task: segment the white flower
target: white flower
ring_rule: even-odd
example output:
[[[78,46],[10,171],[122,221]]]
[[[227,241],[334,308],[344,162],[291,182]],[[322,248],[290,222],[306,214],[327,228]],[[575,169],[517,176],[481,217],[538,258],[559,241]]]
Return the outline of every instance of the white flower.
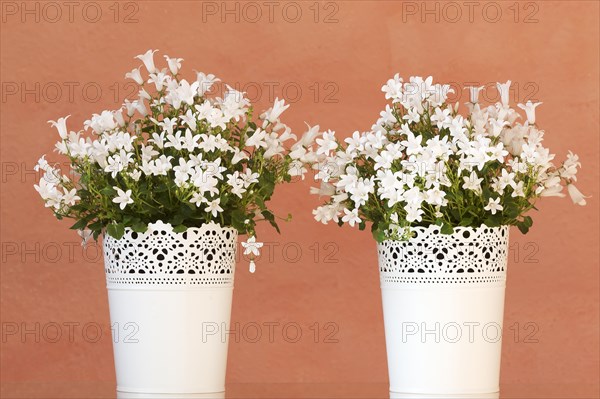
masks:
[[[129,117],[132,117],[134,114],[136,110],[136,105],[135,101],[133,102],[125,98],[123,106],[124,104],[126,111],[126,112]]]
[[[406,220],[409,222],[420,222],[422,219],[422,215],[424,212],[419,206],[412,204],[410,204],[405,207],[406,215]]]
[[[424,196],[423,194],[418,187],[415,186],[410,189],[405,191],[402,196],[404,200],[405,200],[407,204],[412,205],[419,207],[423,201],[424,200]]]
[[[577,181],[577,177],[576,176],[577,172],[577,168],[581,168],[581,164],[579,161],[579,157],[570,151],[567,156],[567,160],[563,163],[563,167],[560,171],[560,176],[568,180]]]
[[[242,242],[241,245],[243,246],[244,250],[243,255],[247,255],[251,254],[255,256],[259,256],[260,254],[260,248],[262,248],[264,244],[260,242],[256,242],[256,236],[252,236],[248,238],[246,242]]]
[[[344,209],[344,215],[341,220],[345,223],[347,223],[352,227],[356,226],[354,225],[356,224],[360,224],[362,220],[361,219],[358,215],[358,209],[349,210],[345,208]]]
[[[511,193],[511,197],[525,197],[524,186],[524,182],[522,181],[520,181],[514,185],[512,195]]]
[[[367,201],[370,194],[374,192],[374,183],[372,179],[359,178],[355,186],[353,187],[347,187],[347,191],[352,195],[350,197],[352,201],[354,201],[357,207],[364,205]]]
[[[403,81],[399,74],[396,74],[393,79],[389,79],[385,85],[383,86],[381,90],[386,93],[385,98],[388,99],[392,99],[394,103],[399,102],[402,97],[403,87]]]
[[[220,197],[216,199],[211,201],[206,204],[208,205],[205,209],[206,212],[211,213],[213,217],[217,217],[218,213],[223,212],[223,208],[220,207]]]
[[[81,237],[82,241],[81,246],[85,248],[87,245],[88,241],[92,238],[93,234],[93,232],[89,229],[85,228],[87,229],[83,229],[77,230],[78,235]]]
[[[336,190],[334,185],[324,182],[322,182],[319,188],[313,187],[310,188],[310,193],[313,194],[317,194],[320,196],[332,196],[335,194]]]
[[[69,114],[68,116],[61,118],[60,118],[56,121],[47,121],[54,127],[58,129],[59,135],[62,139],[67,139],[68,133],[66,125],[66,121],[70,116]]]
[[[102,111],[101,114],[93,114],[92,118],[84,122],[85,129],[88,129],[90,126],[94,132],[100,134],[114,129],[118,127],[114,117],[113,113],[109,111]]]
[[[471,171],[471,173],[469,177],[463,177],[464,185],[463,183],[462,188],[474,191],[477,193],[481,193],[482,192],[481,183],[483,180],[483,178],[478,178],[478,176],[476,172],[475,171]]]
[[[130,171],[129,176],[135,181],[139,181],[142,172],[139,170],[135,170],[131,172]]]
[[[502,105],[506,108],[508,108],[510,99],[510,87],[512,82],[509,79],[507,82],[503,84],[501,83],[497,83],[497,87],[499,92],[500,92]]]
[[[443,110],[439,107],[435,109],[434,113],[431,117],[432,122],[436,123],[437,127],[441,129],[450,127],[452,122],[451,111],[447,108]]]
[[[164,72],[161,71],[156,73],[151,73],[149,76],[148,83],[154,83],[157,91],[161,91],[163,88],[164,84],[170,80],[171,79],[169,75],[168,75]],[[144,94],[145,97],[147,93],[143,88],[142,90],[144,90],[139,92]],[[146,98],[146,99],[150,100],[151,98],[148,94]]]
[[[586,202],[585,198],[589,198],[585,196],[572,184],[568,184],[567,187],[568,192],[571,199],[572,199],[573,203],[581,206],[585,206],[587,202]]]
[[[444,198],[446,194],[445,192],[440,190],[437,186],[433,188],[428,190],[425,194],[425,201],[430,204],[433,205],[440,205],[438,206],[444,205],[445,201]]]
[[[408,125],[402,125],[402,133],[406,134],[407,138],[400,143],[406,148],[406,154],[409,156],[415,154],[419,154],[422,150],[422,136],[416,136],[409,130]]]
[[[259,175],[258,173],[254,173],[248,168],[243,172],[245,173],[240,174],[240,178],[242,181],[245,188],[248,188],[251,184],[256,183],[258,183],[258,179]]]
[[[483,90],[486,87],[484,86],[477,87],[473,86],[474,87],[465,87],[465,89],[469,89],[470,95],[470,102],[473,104],[477,104],[478,102],[479,92]]]
[[[277,121],[282,113],[289,108],[289,104],[285,106],[285,100],[276,98],[273,107],[269,108],[266,112],[261,115],[261,118],[268,122],[273,123]],[[264,124],[262,128],[266,127]]]
[[[48,163],[45,158],[45,155],[43,155],[38,161],[34,168],[35,171],[41,171],[39,170],[46,171],[50,168],[50,167]]]
[[[525,110],[527,119],[529,124],[531,125],[535,124],[536,117],[535,116],[535,111],[536,107],[544,103],[541,102],[533,103],[531,101],[527,101],[525,105],[520,103],[519,102],[518,107],[524,110]]]
[[[190,85],[187,81],[183,79],[179,82],[179,86],[173,91],[170,91],[168,96],[172,101],[173,107],[178,108],[180,107],[181,103],[186,103],[184,104],[190,105],[194,104],[194,98],[197,93],[199,83],[195,82]]]
[[[131,199],[132,191],[132,190],[123,191],[123,190],[118,187],[114,186],[113,187],[117,192],[117,197],[113,198],[112,202],[119,204],[120,209],[123,211],[128,204],[132,204],[134,202],[132,198]]]
[[[501,133],[505,126],[509,124],[507,121],[499,119],[491,119],[490,118],[489,123],[491,129],[490,134],[494,137],[498,137]]]
[[[193,114],[191,109],[188,109],[185,115],[181,115],[180,118],[183,123],[187,124],[192,131],[195,131],[197,128],[197,124],[196,115]],[[174,119],[173,117],[174,123],[176,125],[175,117]]]
[[[417,107],[408,109],[408,111],[406,115],[404,115],[402,119],[406,121],[408,123],[417,123],[420,121],[421,115],[418,111]]]
[[[239,148],[235,148],[233,149],[234,155],[231,162],[234,164],[234,165],[238,163],[242,160],[249,159],[249,157],[247,153],[242,150],[237,149]]]
[[[328,155],[332,151],[336,149],[338,145],[335,139],[335,132],[329,131],[322,133],[322,138],[317,138],[316,140],[317,146],[318,144],[317,155],[321,154]]]
[[[240,198],[242,198],[243,194],[247,191],[244,187],[244,180],[241,179],[238,171],[236,171],[232,174],[227,176],[227,182],[231,187],[232,188],[231,192],[236,195]]]
[[[307,130],[303,135],[299,141],[292,146],[292,149],[299,147],[309,147],[314,143],[315,139],[319,134],[319,129],[320,129],[319,125],[312,126],[312,127],[307,124]]]
[[[169,56],[165,55],[164,56],[165,60],[166,59],[169,69],[173,75],[177,75],[178,72],[181,67],[181,62],[184,60],[181,58],[170,58]]]
[[[339,210],[337,204],[333,204],[329,205],[321,206],[316,209],[312,211],[316,221],[326,224],[332,220],[336,222],[339,220],[338,217]]]
[[[180,142],[181,148],[186,150],[189,152],[193,152],[195,148],[196,148],[200,146],[198,142],[200,140],[201,136],[197,135],[193,135],[190,129],[188,128],[185,132],[185,136],[180,139]],[[213,137],[215,136],[210,136]]]
[[[45,177],[41,177],[43,178],[39,181],[39,185],[34,185],[34,187],[39,194],[45,202],[45,207],[50,207],[59,208],[61,200],[61,194],[57,189],[55,184],[45,179]]]
[[[495,160],[501,163],[503,163],[506,156],[509,154],[507,150],[505,150],[504,146],[501,142],[494,146],[489,148],[490,152],[489,156],[490,160]]]
[[[140,67],[133,69],[132,71],[125,74],[125,78],[128,78],[133,80],[139,85],[143,85],[144,81],[143,77],[141,76]]]
[[[502,169],[501,175],[498,179],[499,187],[500,185],[501,190],[503,190],[508,186],[514,187],[515,185],[515,173],[511,172],[509,172],[505,169]]]
[[[173,157],[172,156],[166,157],[165,155],[161,155],[158,159],[153,160],[150,164],[150,170],[153,175],[157,176],[161,175],[166,176],[168,171],[172,169],[172,165],[171,165],[170,161]]]
[[[154,64],[154,58],[153,60],[154,53],[159,50],[148,50],[147,52],[141,55],[136,56],[135,58],[140,59],[144,64],[146,68],[149,73],[153,73],[157,72],[157,69]]]
[[[71,206],[75,205],[77,201],[81,199],[80,197],[76,195],[77,193],[77,189],[73,188],[75,189],[67,190],[65,187],[64,191],[64,195],[62,197],[62,202],[67,205]]]
[[[218,182],[214,175],[214,172],[204,171],[196,167],[193,172],[191,178],[193,185],[199,189],[201,194],[208,193],[215,195],[219,194],[219,190],[217,187]]]
[[[196,192],[194,192],[191,199],[190,198],[190,203],[197,205],[195,206],[197,207],[201,207],[200,206],[205,200],[204,196],[200,193]]]
[[[504,206],[500,205],[500,198],[496,198],[496,199],[489,198],[489,202],[488,203],[484,208],[484,209],[489,211],[494,215],[495,215],[497,211],[502,211]]]
[[[146,116],[148,115],[148,111],[146,107],[142,98],[139,99],[132,102],[132,103],[135,108],[142,116]]]
[[[205,74],[202,72],[197,72],[197,77],[196,81],[198,82],[198,95],[203,97],[205,93],[210,90],[213,85],[221,79],[216,78],[214,74]]]
[[[359,133],[361,132],[355,131],[352,136],[344,140],[347,145],[346,150],[347,153],[356,156],[356,152],[364,151],[364,144],[366,140],[364,136]]]
[[[254,132],[252,136],[248,137],[245,144],[248,146],[252,146],[258,148],[267,148],[268,146],[266,140],[265,142],[266,135],[267,135],[265,131],[259,128]]]

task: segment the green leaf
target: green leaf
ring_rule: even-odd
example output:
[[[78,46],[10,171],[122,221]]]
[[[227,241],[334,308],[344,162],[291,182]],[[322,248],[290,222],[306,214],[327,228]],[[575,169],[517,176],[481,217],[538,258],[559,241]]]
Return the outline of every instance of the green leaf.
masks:
[[[453,227],[450,224],[444,223],[440,231],[443,234],[452,234],[454,231]]]
[[[517,224],[517,226],[521,232],[523,234],[527,234],[529,230],[529,227],[525,224],[522,222],[521,222]]]
[[[176,233],[182,233],[186,231],[188,227],[182,224],[176,225],[178,226],[173,227],[173,231]]]
[[[231,212],[231,222],[233,227],[239,231],[245,231],[245,221],[247,218],[245,212],[241,210],[238,209]]]
[[[388,227],[387,225],[382,223],[383,224],[373,224],[372,229],[372,234],[375,240],[379,243],[384,241],[387,239],[386,234]]]
[[[69,228],[75,230],[80,230],[85,228],[86,227],[88,223],[86,219],[85,218],[80,220],[79,220]]]
[[[114,238],[118,240],[119,239],[124,235],[124,228],[123,224],[116,224],[112,223],[107,226],[107,233]]]
[[[182,224],[184,220],[184,216],[180,214],[176,214],[170,221],[171,225],[175,226],[180,225]]]
[[[280,230],[275,220],[275,217],[273,213],[265,210],[261,212],[262,214],[269,223],[275,228],[278,233],[280,233]]]
[[[496,215],[490,216],[486,219],[485,218],[484,224],[489,227],[497,227],[501,225],[499,218],[495,217],[500,214],[498,212]]]
[[[106,196],[113,197],[116,193],[116,192],[111,186],[107,186],[100,190],[100,193]]]
[[[466,218],[462,218],[460,222],[460,226],[466,227],[471,226],[473,222],[473,218],[471,217],[464,217]]]
[[[139,221],[137,222],[131,226],[132,230],[138,233],[144,233],[148,230],[148,226],[144,223]]]

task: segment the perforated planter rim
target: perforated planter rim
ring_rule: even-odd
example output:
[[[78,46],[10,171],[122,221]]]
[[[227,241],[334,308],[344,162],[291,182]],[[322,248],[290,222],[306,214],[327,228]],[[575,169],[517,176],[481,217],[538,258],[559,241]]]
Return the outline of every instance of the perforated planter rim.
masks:
[[[174,397],[169,395],[183,395],[180,397],[200,397],[205,394],[224,391],[228,343],[228,334],[221,334],[229,328],[235,268],[237,233],[236,229],[212,223],[189,229],[182,233],[173,233],[172,226],[159,221],[150,225],[147,233],[137,233],[127,228],[122,238],[117,239],[105,234],[103,245],[117,379],[117,389],[121,397],[127,394],[139,394],[149,398]]]
[[[509,236],[509,227],[457,227],[451,235],[441,234],[439,226],[411,228],[415,236],[407,241],[385,241],[378,244],[378,254],[390,382],[390,391],[399,393],[440,395],[496,393],[499,389],[499,377],[503,312]]]

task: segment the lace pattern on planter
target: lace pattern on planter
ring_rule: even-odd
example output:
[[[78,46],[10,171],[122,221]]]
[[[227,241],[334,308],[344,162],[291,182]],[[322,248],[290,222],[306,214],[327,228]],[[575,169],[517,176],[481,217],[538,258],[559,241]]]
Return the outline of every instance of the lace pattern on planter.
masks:
[[[478,228],[458,227],[452,235],[441,234],[438,226],[412,228],[414,236],[410,241],[384,241],[378,245],[378,251],[381,285],[391,287],[400,285],[427,284],[435,285],[444,284],[483,285],[501,285],[505,284],[508,250],[509,228],[505,226],[493,228],[483,226]]]
[[[150,225],[146,233],[137,233],[128,228],[122,238],[117,240],[108,235],[104,236],[103,244],[107,282],[109,286],[139,286],[143,285],[168,286],[232,286],[233,282],[236,255],[237,231],[232,228],[225,228],[213,223],[207,224],[197,228],[190,228],[182,233],[173,233],[171,225],[158,222]]]

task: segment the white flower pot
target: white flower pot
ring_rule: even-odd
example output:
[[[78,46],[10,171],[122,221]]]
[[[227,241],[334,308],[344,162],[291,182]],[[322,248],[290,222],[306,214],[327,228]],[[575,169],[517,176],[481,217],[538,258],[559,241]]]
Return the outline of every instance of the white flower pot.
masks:
[[[234,228],[225,228],[213,223],[189,229],[184,233],[173,233],[170,225],[159,222],[150,226],[149,231],[141,235],[128,229],[119,241],[105,234],[104,251],[110,314],[112,327],[118,398],[195,398],[224,396],[228,341],[227,328],[230,322],[234,275],[237,232]]]
[[[441,395],[445,397],[498,397],[503,314],[507,262],[509,227],[456,228],[452,235],[442,235],[437,225],[425,228],[413,228],[416,236],[408,241],[384,241],[378,245],[378,251],[390,386],[393,397],[433,397]]]

